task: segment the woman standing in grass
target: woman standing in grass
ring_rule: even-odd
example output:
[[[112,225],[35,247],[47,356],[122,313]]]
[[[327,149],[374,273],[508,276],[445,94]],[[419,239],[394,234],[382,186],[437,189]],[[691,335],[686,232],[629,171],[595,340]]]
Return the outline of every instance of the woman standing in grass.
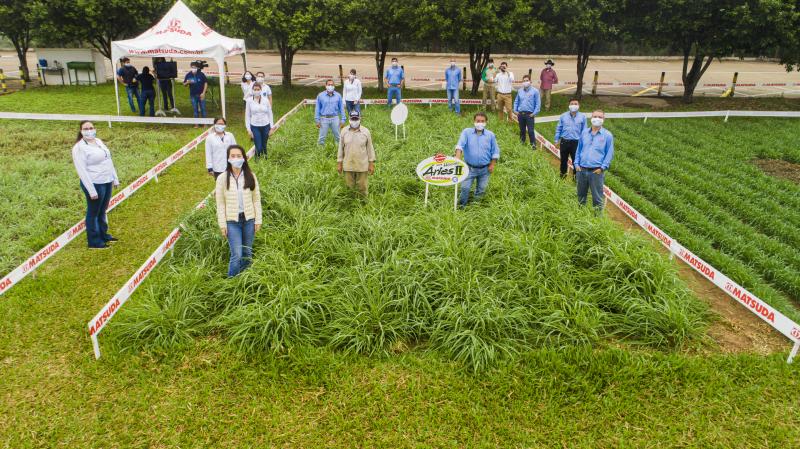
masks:
[[[238,145],[231,145],[227,151],[227,167],[225,173],[217,178],[215,193],[218,224],[223,234],[228,239],[230,254],[228,277],[236,276],[250,265],[252,256],[252,246],[255,233],[261,228],[262,220],[262,213],[260,192],[258,183],[247,162],[247,158],[242,147]]]
[[[255,83],[253,74],[249,71],[245,71],[242,78],[241,88],[243,92],[243,97],[245,101],[251,94],[251,90],[254,83]]]
[[[230,146],[238,144],[233,134],[226,131],[226,119],[221,117],[214,120],[214,132],[209,135],[205,142],[206,164],[209,175],[214,176],[216,179],[221,173],[225,171],[227,164],[227,151]]]
[[[106,249],[109,243],[118,240],[107,233],[108,227],[106,213],[112,194],[112,188],[119,185],[119,180],[109,150],[101,140],[96,137],[96,129],[91,121],[81,121],[75,145],[72,149],[73,162],[80,180],[80,186],[87,200],[87,210],[85,219],[88,247],[92,249]]]
[[[271,105],[271,101],[267,96],[262,95],[263,89],[261,84],[257,82],[253,86],[252,90],[253,96],[247,100],[245,112],[245,123],[248,133],[253,140],[256,150],[256,158],[262,157],[266,159],[267,155],[267,143],[270,131],[273,121],[273,115]]]

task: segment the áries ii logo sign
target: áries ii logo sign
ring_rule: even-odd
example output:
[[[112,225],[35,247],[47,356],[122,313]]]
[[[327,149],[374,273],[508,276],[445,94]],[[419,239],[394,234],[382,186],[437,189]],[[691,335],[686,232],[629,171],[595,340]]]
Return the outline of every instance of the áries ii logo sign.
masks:
[[[192,36],[191,32],[186,30],[181,27],[181,22],[178,18],[174,18],[169,21],[168,25],[163,29],[155,32],[156,36],[167,33],[176,33],[181,34],[187,36]]]
[[[461,183],[468,176],[469,168],[467,164],[459,159],[439,153],[433,157],[426,159],[419,163],[416,169],[417,174],[421,180],[427,183],[439,186],[448,186]]]

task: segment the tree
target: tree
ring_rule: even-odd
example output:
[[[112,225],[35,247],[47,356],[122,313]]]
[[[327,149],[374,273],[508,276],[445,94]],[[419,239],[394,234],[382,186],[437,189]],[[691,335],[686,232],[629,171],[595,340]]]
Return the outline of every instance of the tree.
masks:
[[[26,81],[30,81],[30,75],[27,60],[27,54],[36,30],[37,30],[44,14],[44,10],[40,2],[19,0],[11,0],[0,3],[0,33],[9,39],[14,47],[17,54],[21,70],[20,77]]]
[[[577,80],[576,96],[581,99],[583,88],[585,71],[588,65],[589,59],[597,43],[612,40],[620,34],[620,23],[625,19],[625,2],[621,0],[548,0],[546,5],[541,9],[544,22],[548,24],[549,33],[557,36],[566,41],[572,41],[577,54],[577,62],[576,66]]]

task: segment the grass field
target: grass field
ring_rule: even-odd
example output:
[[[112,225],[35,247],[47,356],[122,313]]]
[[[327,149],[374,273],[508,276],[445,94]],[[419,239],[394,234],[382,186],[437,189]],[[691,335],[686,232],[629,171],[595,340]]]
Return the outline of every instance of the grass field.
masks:
[[[80,245],[70,245],[29,278],[0,298],[0,447],[487,447],[717,447],[728,448],[795,447],[800,441],[800,415],[793,392],[800,388],[800,368],[785,363],[785,352],[769,356],[716,353],[712,342],[702,340],[681,351],[643,348],[617,339],[602,339],[593,346],[539,347],[499,361],[492,368],[473,375],[439,353],[414,347],[389,357],[364,357],[322,347],[300,348],[277,357],[268,354],[243,357],[222,333],[188,339],[184,347],[169,354],[153,350],[120,353],[115,350],[113,334],[101,335],[104,357],[94,362],[85,324],[168,233],[212,188],[198,151],[172,167],[160,183],[148,185],[113,213],[115,234],[123,240],[107,252],[91,254]],[[0,110],[54,111],[46,100],[62,93],[59,87],[0,97]],[[81,88],[75,112],[100,113],[110,96],[107,88]],[[569,188],[552,181],[552,167],[531,161],[529,186],[554,186],[546,193],[556,199]],[[792,101],[747,103],[727,100],[707,103],[697,108],[798,108]],[[276,91],[276,108],[280,114],[314,90]],[[316,164],[324,180],[309,180],[310,185],[337,185],[330,161]],[[340,189],[335,196],[349,214],[355,207]],[[281,135],[289,126],[274,136],[274,148],[287,143]],[[502,205],[506,200],[495,189],[490,199]],[[476,208],[465,213],[482,218],[486,209]],[[443,213],[448,195],[435,196]],[[156,278],[148,280],[143,289],[162,285]],[[262,182],[269,181],[272,168],[263,168]],[[203,230],[202,215],[193,221],[195,230]],[[283,197],[266,198],[274,205],[287,202]],[[375,178],[373,192],[387,189]],[[259,241],[264,249],[270,244],[263,233]],[[514,143],[501,141],[508,155]],[[441,139],[451,145],[455,136],[443,135]],[[489,189],[503,185],[498,176]],[[244,135],[239,123],[235,123],[237,136]],[[220,250],[218,239],[206,243]],[[139,294],[126,308],[146,297]],[[170,274],[160,269],[157,278]]]
[[[797,251],[800,245],[800,184],[768,175],[753,163],[757,160],[772,159],[783,165],[800,162],[800,122],[793,119],[763,119],[735,118],[726,123],[721,119],[669,119],[644,121],[638,120],[609,120],[608,127],[615,135],[618,150],[607,184],[665,231],[710,263],[794,320],[800,322],[800,255]],[[549,134],[553,126],[549,124],[546,128]]]

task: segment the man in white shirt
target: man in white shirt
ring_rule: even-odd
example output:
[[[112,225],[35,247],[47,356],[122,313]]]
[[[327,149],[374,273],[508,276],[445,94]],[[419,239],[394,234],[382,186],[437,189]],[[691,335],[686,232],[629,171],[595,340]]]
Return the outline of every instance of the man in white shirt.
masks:
[[[362,88],[361,81],[357,78],[355,68],[351,69],[347,79],[344,81],[343,94],[346,105],[346,111],[349,116],[354,111],[360,115],[360,106],[359,102],[362,95]]]
[[[503,121],[504,117],[504,112],[507,112],[507,119],[510,123],[512,119],[513,100],[512,96],[514,77],[513,73],[508,70],[508,65],[505,61],[500,64],[500,72],[495,75],[495,85],[497,101],[497,108],[500,121]]]

